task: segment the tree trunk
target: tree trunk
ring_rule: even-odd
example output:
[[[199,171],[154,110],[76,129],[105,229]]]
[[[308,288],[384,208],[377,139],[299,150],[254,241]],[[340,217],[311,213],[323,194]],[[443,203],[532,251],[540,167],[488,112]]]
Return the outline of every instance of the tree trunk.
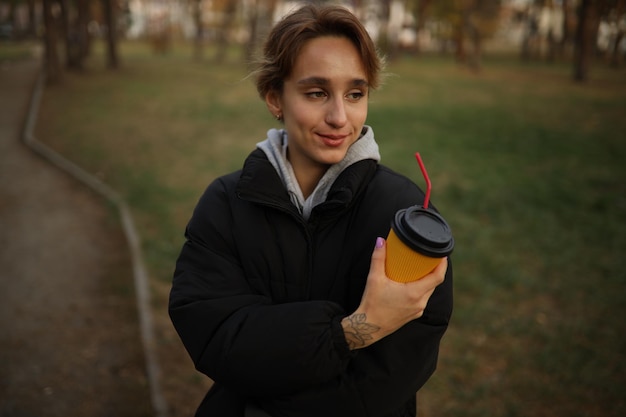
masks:
[[[277,0],[254,0],[253,11],[250,17],[249,26],[250,37],[246,48],[245,49],[246,61],[249,62],[254,55],[258,46],[258,41],[264,37],[271,26],[276,6]]]
[[[561,40],[561,49],[564,50],[568,44],[572,37],[570,29],[569,21],[570,15],[570,0],[563,0],[562,3],[563,22],[563,26],[562,30],[563,32],[563,36]]]
[[[381,23],[380,28],[378,41],[378,45],[381,50],[388,58],[392,60],[395,58],[396,52],[395,48],[394,41],[390,36],[390,18],[391,0],[383,0],[379,3],[381,7],[379,19]]]
[[[117,51],[115,15],[114,4],[113,0],[103,0],[104,17],[106,28],[107,59],[107,67],[110,69],[114,69],[118,68],[118,56]]]
[[[578,23],[575,36],[574,68],[574,72],[573,76],[575,81],[580,82],[584,82],[588,80],[590,67],[593,54],[598,23],[593,0],[582,0],[578,10]]]
[[[258,36],[258,0],[254,0],[248,23],[249,37],[245,49],[245,61],[249,62],[253,59],[257,44]]]
[[[200,61],[203,56],[203,52],[204,34],[202,18],[202,7],[201,9],[202,1],[200,0],[193,0],[193,15],[195,26],[194,52],[193,54],[194,60]]]
[[[88,26],[90,19],[89,0],[76,0],[77,6],[78,17],[77,22],[77,33],[80,50],[81,61],[88,56],[90,51],[90,38],[88,30]]]
[[[57,46],[57,31],[56,22],[52,10],[54,2],[53,0],[43,0],[43,10],[45,30],[44,40],[45,56],[45,71],[48,83],[58,83],[61,79],[61,70]]]
[[[7,5],[8,7],[7,12],[6,21],[10,23],[12,27],[12,31],[9,35],[13,38],[17,38],[18,36],[17,30],[18,26],[16,24],[16,15],[17,0],[10,0]]]
[[[28,6],[28,23],[27,36],[31,38],[36,38],[37,36],[36,9],[35,0],[28,0],[27,4]]]
[[[626,6],[626,0],[618,0],[616,7],[616,13],[617,19],[618,29],[611,53],[610,64],[613,67],[617,68],[621,66],[622,58],[622,52],[620,49],[620,45],[623,39],[625,34],[623,28],[620,24],[620,20],[625,12]]]
[[[480,71],[482,64],[482,38],[477,28],[471,25],[470,29],[472,45],[473,48],[469,63],[471,69],[475,71]]]
[[[78,22],[74,19],[72,19],[72,5],[71,0],[59,0],[61,7],[62,26],[63,30],[65,45],[65,67],[69,69],[82,69],[82,58],[77,27]]]
[[[220,63],[223,62],[226,56],[229,44],[229,35],[232,28],[235,16],[237,4],[237,0],[228,0],[228,1],[225,7],[223,18],[220,29],[218,32],[217,47],[215,58],[216,62]]]
[[[467,60],[467,52],[465,46],[469,17],[469,11],[467,7],[463,7],[460,11],[460,16],[458,21],[453,27],[453,36],[456,47],[455,53],[455,57],[458,63],[466,64]]]
[[[422,49],[422,45],[420,43],[420,35],[423,30],[425,30],[425,26],[431,6],[431,0],[422,0],[418,2],[418,3],[416,8],[414,12],[414,17],[416,22],[415,29],[416,34],[415,51],[416,55],[420,53]]]

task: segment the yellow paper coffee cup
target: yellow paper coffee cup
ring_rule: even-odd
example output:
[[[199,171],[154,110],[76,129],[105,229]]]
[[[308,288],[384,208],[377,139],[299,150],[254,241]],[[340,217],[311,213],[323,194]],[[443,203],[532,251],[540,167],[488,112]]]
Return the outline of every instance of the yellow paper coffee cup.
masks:
[[[387,251],[385,267],[387,276],[392,280],[403,283],[418,280],[434,270],[442,258],[448,256],[454,248],[454,240],[449,226],[443,217],[431,209],[418,206],[414,206],[406,209],[399,210],[394,217],[387,240]]]

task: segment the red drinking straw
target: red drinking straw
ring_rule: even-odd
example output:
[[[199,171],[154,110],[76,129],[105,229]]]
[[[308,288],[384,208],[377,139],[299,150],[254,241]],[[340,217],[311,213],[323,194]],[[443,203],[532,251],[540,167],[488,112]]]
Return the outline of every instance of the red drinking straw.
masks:
[[[429,202],[431,190],[431,182],[430,180],[424,164],[422,160],[419,152],[418,151],[415,155],[426,183],[427,188],[426,191],[425,198],[423,204],[423,208],[428,209]]]

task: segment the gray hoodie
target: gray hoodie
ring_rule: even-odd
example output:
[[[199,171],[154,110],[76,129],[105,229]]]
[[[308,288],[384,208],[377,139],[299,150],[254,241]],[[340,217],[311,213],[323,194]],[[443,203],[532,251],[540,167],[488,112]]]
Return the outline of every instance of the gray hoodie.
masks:
[[[292,166],[287,158],[288,138],[285,129],[270,129],[267,133],[267,139],[257,144],[258,148],[264,152],[282,180],[294,205],[299,209],[304,219],[308,219],[313,208],[320,203],[324,202],[331,187],[335,180],[344,169],[352,164],[365,159],[380,161],[380,153],[371,127],[365,125],[358,140],[350,146],[343,160],[336,164],[330,166],[318,183],[316,187],[309,197],[305,199],[295,176]]]

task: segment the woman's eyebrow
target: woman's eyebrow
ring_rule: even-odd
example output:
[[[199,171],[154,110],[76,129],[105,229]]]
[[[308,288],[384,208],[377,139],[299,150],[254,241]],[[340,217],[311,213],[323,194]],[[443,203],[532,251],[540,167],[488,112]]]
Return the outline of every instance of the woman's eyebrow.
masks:
[[[298,85],[308,86],[319,85],[323,86],[330,84],[330,80],[326,78],[322,77],[313,76],[296,81]],[[358,78],[351,80],[350,85],[356,87],[366,87],[370,84],[366,80]]]
[[[368,87],[369,85],[369,83],[364,79],[355,79],[350,83],[355,87]]]
[[[297,82],[298,85],[302,85],[306,86],[313,85],[325,85],[329,84],[329,80],[325,78],[313,76],[314,77],[310,77],[299,80]]]

